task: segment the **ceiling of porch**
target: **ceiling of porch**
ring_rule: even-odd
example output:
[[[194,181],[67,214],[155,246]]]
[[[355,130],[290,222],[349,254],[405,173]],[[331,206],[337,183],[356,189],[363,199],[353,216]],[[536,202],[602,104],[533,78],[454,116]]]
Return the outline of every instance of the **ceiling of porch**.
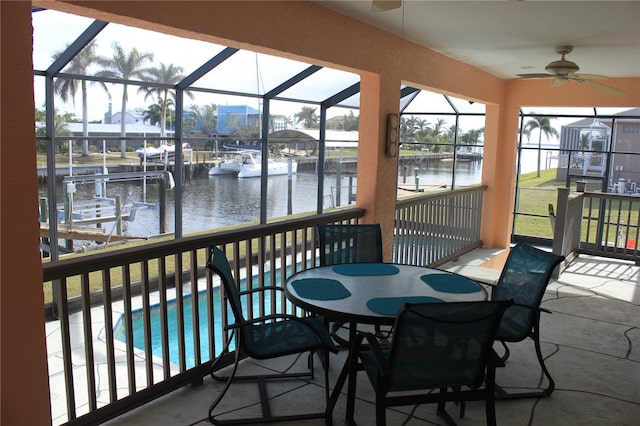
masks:
[[[370,0],[324,0],[317,3],[440,52],[452,58],[479,68],[503,79],[512,79],[521,73],[542,73],[547,64],[560,58],[553,48],[560,45],[571,45],[575,49],[566,58],[577,63],[583,73],[606,75],[610,77],[640,77],[640,1],[541,1],[537,0],[515,1],[402,1],[402,7],[386,11],[374,11]]]

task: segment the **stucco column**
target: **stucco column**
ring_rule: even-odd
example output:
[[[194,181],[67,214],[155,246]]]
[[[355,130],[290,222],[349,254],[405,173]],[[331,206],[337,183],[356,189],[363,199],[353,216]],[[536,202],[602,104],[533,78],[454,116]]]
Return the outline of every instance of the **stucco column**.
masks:
[[[515,193],[518,116],[519,109],[514,106],[501,106],[489,104],[486,107],[485,130],[485,142],[483,159],[482,182],[489,187],[484,195],[481,232],[481,238],[484,247],[499,248],[505,248],[509,246],[513,220],[513,209]]]
[[[32,56],[31,2],[1,1],[0,6],[0,30],[2,45],[0,56],[1,93],[0,136],[0,371],[1,412],[0,425],[50,425],[50,418],[44,322],[44,302],[39,244],[37,178],[36,174],[35,127]]]
[[[365,223],[380,223],[382,229],[384,248],[384,259],[389,262],[391,258],[395,212],[395,204],[397,189],[397,157],[387,157],[386,152],[387,114],[398,114],[400,98],[400,79],[367,73],[361,75],[360,92],[359,141],[357,173],[357,206],[366,209]]]

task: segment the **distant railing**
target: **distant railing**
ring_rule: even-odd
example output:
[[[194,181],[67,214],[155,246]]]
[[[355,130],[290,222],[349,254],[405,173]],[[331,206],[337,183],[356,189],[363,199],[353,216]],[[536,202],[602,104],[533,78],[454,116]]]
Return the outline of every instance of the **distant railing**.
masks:
[[[396,206],[395,229],[393,251],[393,261],[398,263],[428,266],[436,266],[481,246],[480,232],[483,196],[486,186],[475,186],[470,188],[413,197],[397,201]]]
[[[314,228],[317,223],[356,223],[365,214],[363,209],[349,208],[330,213],[262,225],[251,226],[52,262],[43,263],[43,281],[46,291],[52,292],[54,302],[47,307],[48,321],[46,325],[52,419],[54,424],[94,424],[105,421],[188,384],[200,384],[209,371],[210,362],[221,350],[228,337],[223,331],[230,318],[216,278],[204,272],[210,245],[215,244],[226,250],[236,278],[249,288],[282,283],[294,272],[316,265]],[[249,300],[249,315],[277,310],[304,315],[284,300]],[[161,342],[154,352],[152,340]]]
[[[585,254],[633,261],[640,264],[640,253],[638,249],[638,242],[640,234],[640,196],[596,192],[572,193],[566,188],[558,188],[557,213],[553,247],[554,253],[566,255],[569,260],[571,255]]]

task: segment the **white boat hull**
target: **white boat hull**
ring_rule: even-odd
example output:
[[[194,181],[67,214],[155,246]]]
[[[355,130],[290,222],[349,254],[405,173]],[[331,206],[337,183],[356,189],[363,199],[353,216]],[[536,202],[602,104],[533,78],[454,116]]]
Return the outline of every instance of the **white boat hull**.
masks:
[[[254,151],[247,150],[221,161],[209,170],[209,176],[236,174],[238,178],[261,177],[261,155]],[[291,173],[296,173],[297,169],[297,163],[291,159],[280,158],[278,159],[268,159],[268,176],[287,175],[289,172],[289,161],[291,164]]]
[[[223,175],[236,174],[241,170],[241,164],[233,162],[228,162],[226,163],[219,163],[210,169],[208,173],[210,177],[211,176]]]
[[[268,176],[287,175],[289,172],[289,165],[287,161],[275,160],[269,160],[268,167]],[[244,164],[238,174],[238,178],[261,177],[261,164]],[[293,160],[291,163],[291,173],[294,174],[297,170],[297,163]]]
[[[159,147],[139,147],[136,151],[137,156],[139,157],[141,161],[148,160],[146,161],[157,160],[163,161],[169,159],[173,160],[175,157],[175,145],[164,145],[164,144]],[[190,148],[190,144],[184,143],[182,146],[184,150]]]

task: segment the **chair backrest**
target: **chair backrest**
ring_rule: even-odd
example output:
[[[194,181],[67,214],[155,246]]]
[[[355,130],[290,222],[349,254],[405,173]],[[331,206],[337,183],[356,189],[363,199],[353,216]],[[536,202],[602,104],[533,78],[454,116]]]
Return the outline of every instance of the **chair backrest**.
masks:
[[[207,263],[207,268],[213,272],[220,276],[224,290],[227,296],[227,299],[230,305],[236,322],[238,323],[245,322],[242,310],[241,300],[239,290],[232,275],[230,266],[227,258],[224,252],[215,246],[211,246],[211,253]]]
[[[521,243],[511,249],[499,279],[492,291],[492,300],[512,300],[516,303],[535,308],[539,307],[543,296],[552,274],[555,269],[565,258],[536,248],[527,244]],[[498,335],[512,341],[518,341],[527,337],[533,326],[533,320],[536,310],[518,306],[513,306],[506,311]]]
[[[445,387],[468,386],[474,389],[479,387],[483,382],[487,363],[501,317],[505,309],[510,305],[509,301],[486,301],[480,302],[425,303],[415,304],[405,304],[396,318],[389,362],[390,375],[388,381],[383,386],[389,391],[404,391]]]
[[[318,245],[320,252],[320,266],[339,264],[371,262],[383,262],[381,230],[379,224],[321,224],[317,226]]]

